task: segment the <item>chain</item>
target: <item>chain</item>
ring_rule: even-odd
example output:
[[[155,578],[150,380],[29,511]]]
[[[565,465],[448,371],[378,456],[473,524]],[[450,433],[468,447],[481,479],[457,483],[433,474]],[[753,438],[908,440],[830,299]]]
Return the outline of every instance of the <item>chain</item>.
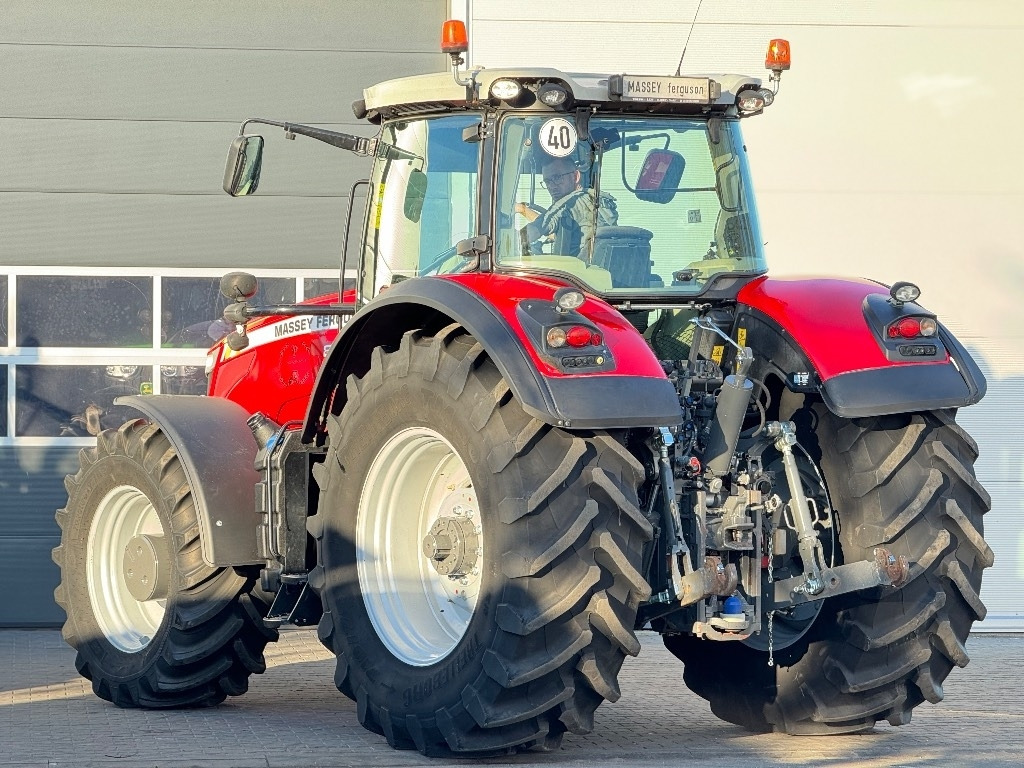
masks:
[[[771,545],[770,552],[768,556],[768,582],[772,600],[774,601],[774,593],[771,587],[773,582],[774,536],[774,527],[769,525],[769,535],[771,539]],[[774,667],[774,657],[773,652],[774,648],[773,631],[774,610],[768,612],[768,632],[769,640],[768,647],[769,653],[768,664],[769,668]]]

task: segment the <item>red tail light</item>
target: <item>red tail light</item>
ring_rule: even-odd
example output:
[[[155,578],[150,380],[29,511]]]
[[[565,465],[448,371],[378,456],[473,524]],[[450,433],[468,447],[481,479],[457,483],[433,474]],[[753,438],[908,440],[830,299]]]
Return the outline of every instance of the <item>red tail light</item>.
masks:
[[[920,336],[931,337],[936,335],[937,327],[936,319],[929,317],[904,317],[892,323],[886,331],[889,338],[897,338],[912,339]]]
[[[591,329],[581,326],[573,326],[566,332],[566,340],[569,346],[578,348],[588,346],[594,343],[593,338],[594,334]]]
[[[920,332],[920,322],[917,318],[907,317],[899,320],[889,326],[888,332],[889,338],[896,338],[900,337],[909,339],[918,336]]]

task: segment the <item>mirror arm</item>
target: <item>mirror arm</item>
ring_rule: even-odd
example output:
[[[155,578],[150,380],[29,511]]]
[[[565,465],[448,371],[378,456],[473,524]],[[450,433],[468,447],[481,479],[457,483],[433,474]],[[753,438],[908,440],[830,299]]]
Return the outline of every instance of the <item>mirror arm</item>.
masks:
[[[339,148],[347,150],[359,155],[369,155],[375,150],[376,140],[335,131],[298,124],[289,123],[260,118],[250,118],[242,123],[239,135],[243,135],[248,124],[255,123],[280,127],[284,129],[287,138],[292,138],[296,135],[306,136]]]
[[[341,315],[355,314],[355,304],[307,305],[282,304],[284,305],[246,306],[244,315],[248,318],[271,316],[276,315],[287,316],[314,315],[318,316]]]

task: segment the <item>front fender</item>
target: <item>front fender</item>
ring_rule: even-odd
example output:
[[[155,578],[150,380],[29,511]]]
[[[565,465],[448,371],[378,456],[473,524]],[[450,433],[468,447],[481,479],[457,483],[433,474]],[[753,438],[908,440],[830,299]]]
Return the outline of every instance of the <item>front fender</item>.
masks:
[[[218,397],[179,395],[131,395],[117,398],[116,403],[133,408],[160,427],[174,448],[183,467],[197,510],[203,559],[210,565],[220,567],[260,564],[266,562],[259,555],[257,542],[259,518],[255,505],[255,488],[260,479],[254,468],[257,445],[246,423],[250,414],[234,402]]]
[[[360,376],[366,373],[374,347],[398,345],[405,331],[422,328],[434,331],[456,321],[484,347],[526,412],[548,423],[575,428],[619,428],[678,424],[682,414],[676,392],[641,336],[620,314],[600,300],[590,296],[579,313],[599,328],[617,363],[612,370],[576,375],[559,372],[540,356],[516,316],[516,308],[524,301],[550,301],[555,290],[566,284],[550,279],[477,273],[465,275],[411,279],[395,284],[364,308],[343,328],[319,374],[307,414],[303,439],[312,440],[321,429],[327,409],[339,414],[346,398],[343,383],[349,374]]]
[[[869,295],[889,296],[882,285],[867,280],[824,278],[761,278],[744,286],[738,293],[739,329],[749,325],[760,337],[776,336],[756,351],[770,356],[792,387],[795,374],[808,373],[810,389],[817,388],[829,409],[845,418],[960,407],[978,402],[986,392],[985,378],[970,355],[948,330],[940,325],[939,338],[946,350],[938,359],[926,362],[889,359],[878,340],[883,329],[871,328],[865,309]]]

